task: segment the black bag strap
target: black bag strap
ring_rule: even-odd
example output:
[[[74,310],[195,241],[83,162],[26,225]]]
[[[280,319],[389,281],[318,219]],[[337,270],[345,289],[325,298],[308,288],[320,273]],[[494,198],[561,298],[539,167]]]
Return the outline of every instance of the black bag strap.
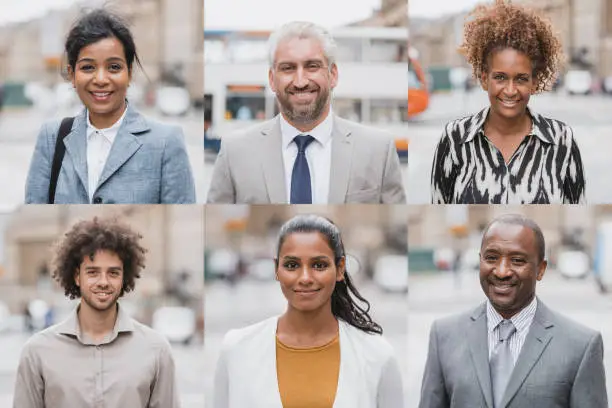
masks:
[[[55,199],[55,192],[60,171],[65,151],[65,146],[63,142],[64,138],[70,133],[74,121],[74,117],[67,117],[62,120],[56,141],[51,171],[51,175],[48,194],[48,204],[53,204]]]

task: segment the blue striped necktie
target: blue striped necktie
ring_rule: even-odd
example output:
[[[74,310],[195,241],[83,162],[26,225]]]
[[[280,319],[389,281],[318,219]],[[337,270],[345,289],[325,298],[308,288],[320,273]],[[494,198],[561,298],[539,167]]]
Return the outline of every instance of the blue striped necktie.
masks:
[[[294,138],[294,141],[298,148],[298,153],[294,163],[291,180],[291,185],[290,204],[312,204],[311,179],[308,163],[305,153],[305,151],[309,144],[315,140],[311,135],[299,135]]]

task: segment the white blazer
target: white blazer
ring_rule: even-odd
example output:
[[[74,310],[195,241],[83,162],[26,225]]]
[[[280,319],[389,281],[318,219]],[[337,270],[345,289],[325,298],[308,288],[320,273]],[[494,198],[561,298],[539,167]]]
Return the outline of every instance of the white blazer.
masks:
[[[221,353],[216,368],[213,395],[213,408],[283,408],[278,387],[276,363],[276,332],[278,315],[245,328],[229,331],[225,336]],[[366,333],[339,319],[340,368],[334,408],[404,408],[404,401],[400,369],[391,345],[380,335]]]

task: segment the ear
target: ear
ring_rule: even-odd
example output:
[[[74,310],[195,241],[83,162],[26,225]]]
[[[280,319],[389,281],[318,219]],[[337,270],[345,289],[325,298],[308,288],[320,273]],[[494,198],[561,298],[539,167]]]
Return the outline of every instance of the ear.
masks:
[[[545,273],[547,266],[547,262],[548,261],[544,260],[539,264],[538,268],[538,272],[536,277],[537,281],[540,281],[543,277]]]
[[[80,276],[78,267],[75,271],[74,276],[74,280],[77,287],[80,287]]]
[[[276,93],[276,89],[274,83],[274,75],[273,68],[269,68],[269,85],[271,89],[274,93]]]
[[[331,87],[333,90],[336,86],[338,81],[338,69],[336,64],[334,63],[331,68],[330,70],[331,82]]]
[[[486,72],[482,72],[481,74],[480,83],[481,81],[481,86],[484,91],[488,91],[488,73]]]
[[[339,282],[344,280],[345,272],[346,258],[342,257],[337,266],[336,277],[336,281]]]
[[[75,86],[75,74],[74,70],[71,65],[68,65],[67,68],[67,72],[70,80],[73,86],[74,88]]]
[[[275,280],[278,281],[278,271],[279,263],[278,258],[274,258],[275,268]]]

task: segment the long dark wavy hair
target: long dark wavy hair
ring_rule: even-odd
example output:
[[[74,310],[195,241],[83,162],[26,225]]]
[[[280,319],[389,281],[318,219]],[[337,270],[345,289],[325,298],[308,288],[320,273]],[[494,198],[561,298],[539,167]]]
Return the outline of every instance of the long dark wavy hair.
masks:
[[[358,291],[353,284],[345,266],[344,279],[337,282],[331,297],[331,306],[333,315],[354,327],[368,333],[383,334],[383,328],[373,320],[369,314],[370,304]],[[298,215],[283,224],[279,232],[277,248],[276,264],[277,268],[281,247],[288,236],[294,233],[306,233],[317,232],[323,235],[334,254],[334,261],[337,268],[345,256],[345,250],[340,231],[336,225],[329,219],[316,215]]]

